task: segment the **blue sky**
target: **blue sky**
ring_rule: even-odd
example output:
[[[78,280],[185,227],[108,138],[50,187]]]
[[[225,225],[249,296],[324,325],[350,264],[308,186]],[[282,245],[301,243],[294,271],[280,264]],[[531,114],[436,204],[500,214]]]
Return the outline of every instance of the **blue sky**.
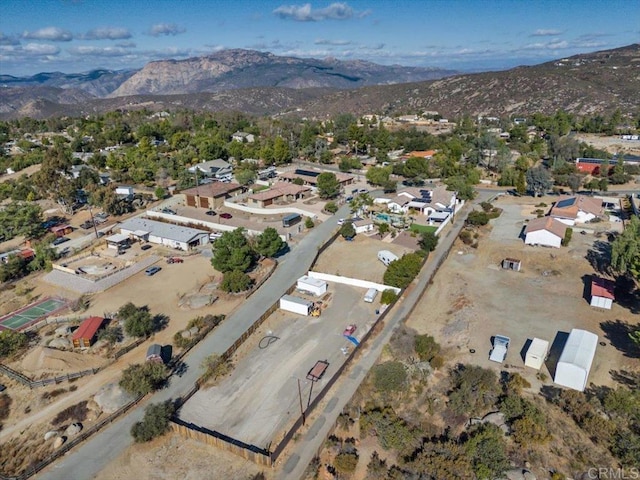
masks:
[[[299,57],[333,57],[345,60],[361,59],[387,65],[430,66],[462,70],[501,69],[525,64],[529,65],[581,53],[617,47],[640,42],[640,2],[633,0],[406,0],[385,1],[363,0],[310,2],[251,0],[1,0],[0,5],[0,74],[28,75],[40,72],[61,71],[67,73],[83,72],[98,68],[123,69],[142,67],[148,61],[171,58],[178,59],[209,54],[223,48],[246,48]]]

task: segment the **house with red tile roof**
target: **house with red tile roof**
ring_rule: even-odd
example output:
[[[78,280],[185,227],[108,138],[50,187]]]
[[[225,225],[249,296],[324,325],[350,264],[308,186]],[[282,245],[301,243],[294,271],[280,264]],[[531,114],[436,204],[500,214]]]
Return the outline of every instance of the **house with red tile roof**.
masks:
[[[549,215],[570,226],[580,223],[585,223],[592,220],[597,217],[604,215],[604,211],[601,199],[583,195],[576,195],[561,198],[555,203],[550,211]]]
[[[524,232],[525,236],[525,244],[530,245],[538,245],[559,248],[565,235],[568,226],[557,219],[548,216],[530,220]]]

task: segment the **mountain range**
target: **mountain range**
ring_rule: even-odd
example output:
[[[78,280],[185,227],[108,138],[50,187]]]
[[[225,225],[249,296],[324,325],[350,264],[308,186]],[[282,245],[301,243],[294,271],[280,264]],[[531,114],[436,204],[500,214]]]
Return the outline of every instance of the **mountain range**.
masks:
[[[23,78],[0,75],[0,118],[34,117],[39,118],[62,115],[81,115],[117,109],[147,108],[151,110],[189,109],[214,111],[233,110],[260,115],[293,114],[310,117],[324,117],[338,113],[373,113],[388,114],[435,110],[450,117],[461,114],[524,115],[535,112],[552,113],[560,109],[579,114],[605,113],[618,108],[624,112],[637,112],[640,87],[640,43],[616,49],[580,55],[528,67],[519,67],[505,71],[464,74],[451,70],[379,65],[363,61],[341,61],[334,59],[304,59],[248,50],[225,50],[204,57],[151,62],[140,70],[122,71],[98,70],[81,74],[43,73]]]

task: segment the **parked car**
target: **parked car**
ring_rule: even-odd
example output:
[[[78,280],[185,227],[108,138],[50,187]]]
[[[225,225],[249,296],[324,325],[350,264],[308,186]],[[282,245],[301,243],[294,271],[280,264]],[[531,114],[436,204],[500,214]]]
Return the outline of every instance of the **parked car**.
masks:
[[[177,213],[177,212],[169,208],[163,208],[161,211],[161,213],[169,214],[174,215],[178,214]]]
[[[68,237],[59,237],[54,240],[53,239],[52,245],[56,246],[66,242],[70,240]]]
[[[171,264],[176,263],[183,263],[184,260],[182,258],[176,257],[171,257],[167,259],[167,263]]]
[[[343,333],[344,336],[350,336],[356,331],[357,327],[356,325],[350,324],[345,329]]]
[[[141,250],[143,250],[144,251],[152,248],[152,245],[148,244],[145,244],[141,246]]]
[[[343,225],[345,221],[345,219],[344,218],[340,218],[339,220],[338,218],[337,224],[339,225]]]
[[[148,276],[152,276],[153,275],[161,270],[161,267],[155,266],[151,266],[153,267],[150,267],[145,270],[145,274]]]
[[[92,228],[94,224],[92,221],[88,220],[80,225],[81,228],[86,230]]]
[[[208,215],[211,216],[215,216],[216,214],[216,212],[212,210],[209,210],[205,212],[207,216]]]
[[[496,362],[501,363],[505,360],[510,342],[510,338],[505,336],[497,335],[494,338],[492,351],[491,351],[489,359]]]
[[[221,213],[220,216],[221,218],[226,219],[230,219],[232,218],[232,214],[228,213]]]

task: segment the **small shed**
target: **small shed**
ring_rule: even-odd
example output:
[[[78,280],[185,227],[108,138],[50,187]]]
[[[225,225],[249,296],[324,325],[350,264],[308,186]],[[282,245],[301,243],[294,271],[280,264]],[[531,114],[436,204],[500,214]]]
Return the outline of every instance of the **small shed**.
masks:
[[[612,308],[612,304],[615,299],[614,290],[615,285],[612,281],[593,276],[591,283],[591,297],[590,306],[609,310]]]
[[[72,337],[73,345],[76,348],[88,348],[95,342],[98,332],[103,325],[105,320],[103,317],[90,317],[83,321],[79,327],[74,333]]]
[[[300,277],[297,281],[296,289],[301,291],[308,292],[316,296],[320,296],[327,292],[327,283],[326,281],[311,277],[305,275],[305,276]]]
[[[308,316],[311,312],[314,306],[314,302],[298,297],[290,295],[285,295],[280,298],[279,307],[281,309],[295,313],[301,315]]]
[[[580,391],[584,391],[586,387],[589,373],[595,353],[599,337],[595,334],[581,329],[572,329],[567,340],[557,365],[554,380],[556,384]]]
[[[505,258],[502,262],[502,268],[508,270],[513,270],[519,272],[521,268],[521,260],[512,258]]]
[[[525,360],[525,366],[539,370],[542,366],[544,362],[548,352],[549,348],[549,342],[538,338],[534,338],[529,346],[526,353]]]
[[[162,346],[158,344],[153,344],[148,347],[146,358],[146,361],[151,362],[164,363],[164,359],[162,355]]]
[[[124,246],[129,244],[130,240],[129,239],[129,235],[120,233],[121,234],[114,234],[105,238],[107,245],[108,249],[120,250],[120,248]]]

